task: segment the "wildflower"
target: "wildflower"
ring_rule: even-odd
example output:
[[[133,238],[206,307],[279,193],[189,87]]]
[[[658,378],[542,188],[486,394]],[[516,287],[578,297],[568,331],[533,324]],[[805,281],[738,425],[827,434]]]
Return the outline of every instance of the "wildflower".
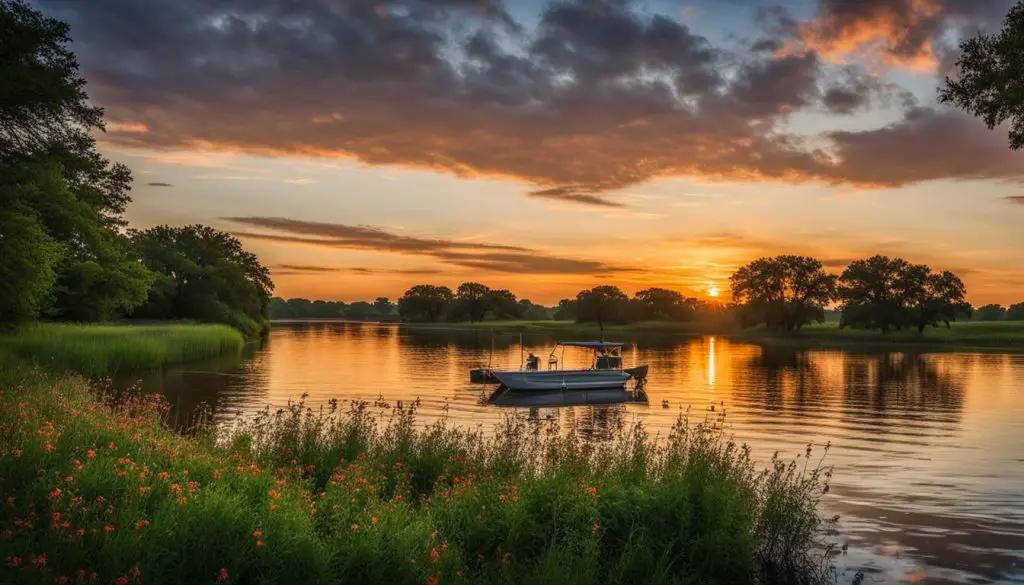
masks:
[[[66,585],[66,584],[69,580],[68,576],[62,575],[58,577],[57,577],[55,581],[58,585]]]
[[[151,488],[146,486],[140,486],[138,491],[140,495],[143,495],[148,492]]]
[[[592,530],[593,532],[597,532],[599,530],[599,526],[598,522],[595,521],[592,526]]]
[[[436,564],[440,562],[440,554],[436,547],[432,547],[429,555],[432,562]]]
[[[591,486],[586,488],[586,493],[594,497],[598,496],[598,491],[596,487]]]
[[[103,527],[103,532],[108,533],[112,532],[116,529],[114,525],[109,524],[105,524]]]
[[[437,577],[435,576],[431,576],[426,580],[425,585],[437,585],[439,581]]]
[[[269,505],[269,510],[272,511],[276,510],[277,506],[275,505],[277,504],[271,503]]]
[[[39,568],[45,567],[47,562],[47,558],[45,554],[41,554],[38,556],[32,556],[30,555],[29,559],[31,563],[34,567]]]
[[[256,547],[260,548],[264,547],[264,542],[261,540],[257,540],[255,544],[256,546]]]
[[[226,568],[222,567],[219,572],[217,578],[218,582],[226,582],[229,578],[229,574]]]
[[[56,451],[55,447],[52,443],[48,442],[47,442],[44,447],[45,451],[51,453]]]
[[[219,470],[215,470],[212,475],[213,475],[214,480],[218,480],[222,477],[222,472]]]
[[[21,566],[21,558],[17,556],[8,556],[5,560],[7,566],[14,568]]]
[[[128,576],[127,575],[123,575],[119,577],[118,577],[116,581],[116,585],[128,585],[130,580]]]
[[[376,516],[372,516],[374,517],[371,517],[371,523],[374,525],[376,525],[378,521],[378,519]]]
[[[501,494],[499,497],[499,501],[501,502],[505,502],[506,500],[506,496],[505,494]]]
[[[141,577],[141,572],[138,566],[136,564],[131,570],[131,575],[137,579]]]
[[[351,529],[353,532],[358,530],[359,526],[359,525],[354,523],[351,525]]]
[[[13,506],[15,501],[15,497],[13,496],[8,496],[5,501],[8,506]]]
[[[80,581],[85,579],[85,570],[83,569],[79,569],[76,573],[76,580]]]
[[[261,529],[256,529],[258,530],[253,531],[252,535],[256,538],[260,538],[261,537],[263,533]]]
[[[90,581],[94,581],[97,580],[98,576],[96,572],[94,571],[90,573],[89,578]]]
[[[89,449],[86,454],[87,458],[88,459],[92,459],[95,457],[96,453],[93,449]]]
[[[456,570],[455,573],[456,576],[458,577],[462,577],[462,571],[460,570]]]
[[[55,500],[59,498],[62,492],[62,491],[59,487],[55,487],[49,494],[49,499],[51,500]]]
[[[144,519],[140,519],[135,523],[135,527],[138,531],[145,527],[150,525],[152,523],[148,520]]]
[[[110,442],[108,446],[109,449],[111,450],[115,450],[117,449],[117,445],[113,442]]]
[[[158,478],[162,480],[168,480],[170,476],[168,472],[164,471],[157,473]]]
[[[15,449],[13,452],[15,458],[20,458],[22,454],[22,450],[19,449]]]
[[[280,498],[280,493],[275,489],[270,489],[268,493],[269,497],[275,500],[281,499]]]

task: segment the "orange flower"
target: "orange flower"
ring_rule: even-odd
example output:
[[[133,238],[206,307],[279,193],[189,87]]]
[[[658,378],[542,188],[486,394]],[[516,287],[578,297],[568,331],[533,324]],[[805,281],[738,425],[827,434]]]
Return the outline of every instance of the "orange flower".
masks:
[[[261,537],[263,533],[261,529],[256,529],[258,530],[253,531],[252,535],[256,538],[260,538]]]
[[[138,579],[142,573],[137,565],[132,568],[131,572],[132,576]]]
[[[599,526],[598,522],[595,521],[592,526],[592,530],[593,532],[597,532],[599,530]]]
[[[586,488],[586,493],[590,495],[595,497],[597,496],[598,492],[597,488],[592,486]]]
[[[93,449],[89,449],[86,454],[88,459],[91,459],[95,457],[96,453]]]
[[[109,533],[115,531],[116,527],[110,524],[105,524],[103,528],[104,533]]]
[[[353,531],[357,531],[359,527],[359,525],[354,523],[351,526],[351,530]]]
[[[55,500],[59,498],[62,492],[62,491],[59,487],[55,487],[49,494],[49,499],[51,500]]]
[[[264,547],[264,542],[261,540],[257,540],[255,544],[256,546],[256,547],[260,548]]]
[[[113,442],[110,442],[108,446],[109,449],[111,450],[115,450],[117,449],[117,445]]]
[[[439,581],[437,577],[435,576],[431,576],[425,581],[425,585],[437,585]]]
[[[376,516],[372,516],[374,517],[371,517],[371,523],[374,525],[376,525],[378,521],[378,519]]]
[[[217,578],[217,582],[226,582],[229,578],[229,574],[226,568],[222,567],[218,573]]]
[[[135,524],[135,528],[138,530],[150,525],[152,523],[148,520],[144,519],[139,519]]]
[[[436,547],[432,547],[430,553],[429,552],[430,559],[434,564],[439,563],[440,559],[440,554]]]

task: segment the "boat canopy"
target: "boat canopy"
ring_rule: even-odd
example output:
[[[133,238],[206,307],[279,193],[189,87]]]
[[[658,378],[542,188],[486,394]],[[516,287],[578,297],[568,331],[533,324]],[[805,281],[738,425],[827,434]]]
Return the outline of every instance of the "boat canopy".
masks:
[[[625,345],[623,342],[588,341],[587,341],[563,341],[556,344],[558,345],[590,348],[595,349],[621,347]]]

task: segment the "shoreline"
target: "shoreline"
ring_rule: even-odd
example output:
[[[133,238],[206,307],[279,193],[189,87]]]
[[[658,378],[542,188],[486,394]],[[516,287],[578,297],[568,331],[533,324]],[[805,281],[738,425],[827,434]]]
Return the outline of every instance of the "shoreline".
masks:
[[[1024,321],[974,322],[954,322],[951,328],[928,328],[920,335],[915,331],[898,331],[885,335],[877,331],[841,329],[834,322],[810,326],[789,334],[769,331],[761,327],[740,330],[734,325],[722,323],[708,323],[642,322],[624,325],[610,325],[601,330],[595,324],[566,321],[504,321],[423,323],[419,322],[361,321],[334,319],[289,320],[271,321],[279,324],[314,323],[392,324],[410,329],[429,331],[475,332],[494,332],[498,335],[513,335],[524,334],[561,336],[576,335],[607,339],[628,336],[666,339],[695,338],[712,336],[725,338],[731,341],[771,346],[848,349],[922,349],[938,351],[991,351],[1024,352]]]

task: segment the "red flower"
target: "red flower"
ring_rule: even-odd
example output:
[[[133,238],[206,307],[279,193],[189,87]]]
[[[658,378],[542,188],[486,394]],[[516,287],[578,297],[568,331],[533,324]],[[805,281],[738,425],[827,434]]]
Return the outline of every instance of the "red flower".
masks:
[[[130,581],[129,577],[127,575],[123,575],[119,577],[118,577],[116,581],[116,585],[128,585]]]
[[[40,568],[45,566],[47,562],[46,554],[42,554],[37,557],[35,556],[30,556],[30,561],[33,566],[37,568]]]
[[[217,578],[218,582],[226,582],[229,578],[229,574],[226,568],[222,567],[219,572]]]

